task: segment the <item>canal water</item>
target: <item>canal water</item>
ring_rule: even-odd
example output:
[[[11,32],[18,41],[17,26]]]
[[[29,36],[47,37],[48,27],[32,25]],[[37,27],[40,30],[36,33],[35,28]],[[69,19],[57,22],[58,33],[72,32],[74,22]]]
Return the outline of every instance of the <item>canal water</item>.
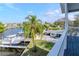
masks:
[[[5,37],[11,35],[15,35],[19,33],[19,32],[23,32],[24,31],[20,28],[11,28],[13,29],[9,29],[5,31],[4,30],[3,37]]]

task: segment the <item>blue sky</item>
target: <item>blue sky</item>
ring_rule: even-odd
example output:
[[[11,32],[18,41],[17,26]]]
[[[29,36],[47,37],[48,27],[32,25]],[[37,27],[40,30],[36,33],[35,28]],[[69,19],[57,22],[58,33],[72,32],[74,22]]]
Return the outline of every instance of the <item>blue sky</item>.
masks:
[[[38,19],[42,20],[43,22],[47,21],[48,22],[53,22],[60,18],[62,18],[64,16],[61,12],[60,5],[55,3],[49,4],[51,3],[47,4],[39,4],[27,3],[23,4],[25,3],[20,3],[14,4],[8,3],[10,4],[0,4],[0,21],[4,23],[11,23],[9,22],[13,23],[17,23],[25,21],[25,17],[31,14],[34,15],[36,15]],[[73,14],[70,14],[70,17],[73,18]]]

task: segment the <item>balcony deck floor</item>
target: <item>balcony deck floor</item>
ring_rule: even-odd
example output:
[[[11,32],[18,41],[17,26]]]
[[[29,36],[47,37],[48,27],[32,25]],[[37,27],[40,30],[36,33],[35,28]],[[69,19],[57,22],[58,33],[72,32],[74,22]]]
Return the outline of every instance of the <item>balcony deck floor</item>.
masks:
[[[68,36],[67,39],[67,47],[64,53],[64,56],[79,56],[79,37],[77,36]]]

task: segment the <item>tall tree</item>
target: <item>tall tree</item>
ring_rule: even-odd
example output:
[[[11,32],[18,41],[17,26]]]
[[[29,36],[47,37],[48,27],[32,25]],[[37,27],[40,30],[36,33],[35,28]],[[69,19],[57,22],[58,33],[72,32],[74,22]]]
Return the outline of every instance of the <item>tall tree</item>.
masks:
[[[36,34],[38,33],[42,33],[43,32],[42,27],[42,25],[39,19],[37,19],[37,17],[33,15],[30,15],[25,18],[26,20],[27,18],[27,21],[23,23],[23,28],[25,36],[25,37],[29,37],[29,35],[32,39],[33,47],[34,47],[33,51],[36,51],[36,46],[35,42]],[[41,30],[40,31],[40,29],[41,29]]]

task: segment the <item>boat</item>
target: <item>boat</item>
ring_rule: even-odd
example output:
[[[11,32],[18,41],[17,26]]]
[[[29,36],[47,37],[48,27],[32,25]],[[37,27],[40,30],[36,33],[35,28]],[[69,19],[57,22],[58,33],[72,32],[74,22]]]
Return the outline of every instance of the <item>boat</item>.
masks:
[[[22,41],[24,41],[24,37],[18,36],[15,35],[17,34],[13,35],[10,35],[5,38],[2,39],[2,44],[18,44]]]

